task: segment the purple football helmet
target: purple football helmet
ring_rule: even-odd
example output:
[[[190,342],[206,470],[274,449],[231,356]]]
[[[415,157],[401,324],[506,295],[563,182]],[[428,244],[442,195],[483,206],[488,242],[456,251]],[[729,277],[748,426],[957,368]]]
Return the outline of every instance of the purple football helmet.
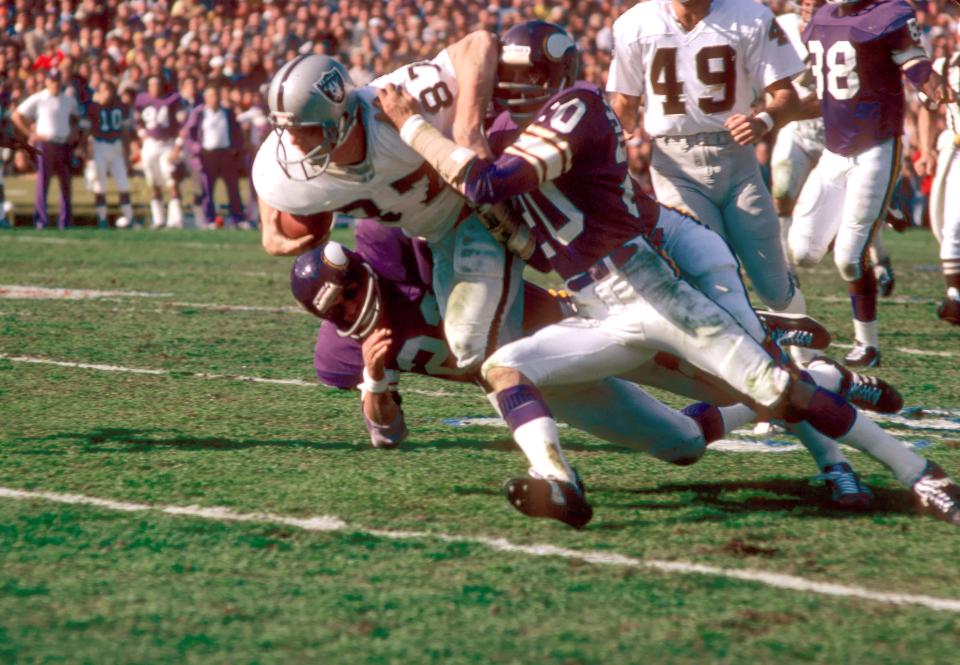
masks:
[[[357,254],[333,241],[297,257],[291,271],[291,289],[294,296],[304,308],[319,318],[329,321],[335,325],[340,336],[362,340],[371,333],[379,321],[382,309],[377,275],[370,266]]]
[[[557,25],[539,20],[533,20],[516,25],[505,33],[501,39],[496,85],[493,95],[493,102],[498,111],[508,110],[514,120],[521,126],[529,122],[545,102],[560,90],[570,86],[576,81],[579,69],[579,53],[575,42],[564,29]]]

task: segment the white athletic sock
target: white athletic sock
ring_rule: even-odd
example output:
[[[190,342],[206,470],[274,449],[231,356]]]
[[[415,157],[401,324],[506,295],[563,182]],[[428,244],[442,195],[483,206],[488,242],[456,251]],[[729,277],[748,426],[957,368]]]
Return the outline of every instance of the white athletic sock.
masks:
[[[731,406],[717,407],[720,413],[723,421],[724,434],[727,434],[755,420],[757,415],[751,408],[743,404],[735,404]]]
[[[803,347],[795,346],[788,346],[787,350],[793,361],[802,367],[806,365],[821,355],[820,351]],[[802,291],[797,287],[790,302],[783,311],[792,314],[806,314],[807,307],[805,297]]]
[[[806,422],[800,422],[788,425],[788,430],[797,436],[813,458],[820,471],[830,465],[845,462],[849,463],[847,458],[843,454],[835,441],[819,433],[813,426]]]
[[[164,226],[165,222],[165,212],[162,200],[155,198],[150,200],[151,220],[151,228],[160,228]]]
[[[952,286],[947,289],[947,296],[950,300],[960,301],[960,290]]]
[[[181,203],[179,198],[171,198],[168,205],[168,211],[167,224],[168,228],[183,228],[183,215]]]
[[[101,206],[95,206],[95,212],[98,222],[106,222],[108,214],[108,209],[106,205]]]
[[[559,437],[556,423],[552,418],[540,417],[527,422],[515,429],[513,433],[515,441],[527,457],[533,471],[543,477],[547,477],[569,482],[573,481],[574,475],[559,446]]]
[[[198,204],[194,204],[192,208],[195,222],[195,227],[199,229],[205,229],[207,226],[207,222],[203,206]]]
[[[817,385],[833,392],[838,392],[842,381],[842,375],[839,369],[829,362],[818,361],[814,361],[804,368],[812,377]]]
[[[128,220],[128,224],[133,222],[133,208],[132,204],[121,204],[121,212],[124,217]]]
[[[853,322],[856,340],[859,344],[872,347],[879,347],[879,341],[876,320],[867,322],[861,321],[854,319]]]
[[[856,419],[849,432],[838,440],[844,443],[850,445],[868,454],[889,468],[899,481],[908,487],[912,486],[921,476],[926,466],[926,459],[913,452],[907,445],[890,435],[875,423],[858,411]]]

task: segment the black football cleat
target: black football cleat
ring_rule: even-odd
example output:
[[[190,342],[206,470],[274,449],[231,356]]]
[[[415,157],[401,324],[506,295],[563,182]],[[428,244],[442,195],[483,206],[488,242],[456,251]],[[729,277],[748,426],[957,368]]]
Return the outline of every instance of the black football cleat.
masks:
[[[763,310],[756,313],[772,338],[779,346],[796,346],[813,349],[824,349],[828,347],[831,341],[831,336],[828,330],[816,320],[806,315],[785,313]]]
[[[955,525],[960,525],[960,488],[945,472],[940,466],[929,460],[923,475],[910,489],[916,498],[920,510],[949,523]]]
[[[948,297],[938,306],[937,313],[939,318],[944,321],[956,325],[960,325],[960,301]]]
[[[848,369],[839,363],[829,358],[823,357],[818,357],[810,363],[810,367],[814,367],[819,363],[828,364],[841,374],[841,382],[836,392],[861,409],[882,413],[898,413],[903,407],[903,399],[898,390],[885,381],[876,377],[860,374]]]
[[[880,353],[877,347],[868,346],[856,343],[853,349],[844,357],[843,362],[847,367],[863,367],[867,368],[880,366]]]
[[[890,205],[887,210],[885,222],[898,233],[902,233],[914,225],[911,217],[909,213],[899,206],[895,205]]]
[[[831,493],[831,503],[838,508],[846,510],[864,510],[873,506],[874,498],[873,492],[862,482],[857,474],[852,469],[848,463],[838,463],[824,467],[823,473],[817,475],[816,479],[824,480]]]
[[[891,296],[895,288],[896,280],[892,265],[888,258],[876,264],[873,269],[877,284],[878,295],[882,297],[887,297]]]
[[[838,464],[831,464],[823,468],[823,472],[815,479],[825,481],[830,492],[830,500],[835,507],[847,510],[865,510],[873,506],[873,493],[862,481],[846,461]]]
[[[544,517],[559,520],[576,529],[581,529],[592,519],[593,509],[586,500],[582,482],[575,471],[575,483],[548,478],[543,478],[531,472],[528,476],[509,479],[505,484],[506,497],[511,505],[520,512],[530,517]]]

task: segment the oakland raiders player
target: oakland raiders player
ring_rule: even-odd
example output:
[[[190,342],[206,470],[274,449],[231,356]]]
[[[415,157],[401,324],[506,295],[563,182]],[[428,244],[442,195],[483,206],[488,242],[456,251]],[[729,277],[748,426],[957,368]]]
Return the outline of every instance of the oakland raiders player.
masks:
[[[177,114],[180,104],[180,98],[178,92],[166,90],[163,78],[157,74],[149,78],[147,91],[139,93],[135,101],[135,115],[138,127],[138,135],[142,138],[141,161],[145,177],[152,194],[150,203],[151,219],[151,228],[183,228],[183,215],[176,175],[176,167],[171,158],[180,127]],[[165,214],[163,199],[164,188],[169,196],[169,203]]]
[[[960,524],[960,490],[939,467],[922,459],[862,415],[839,395],[815,386],[809,375],[791,372],[779,366],[731,315],[682,278],[647,239],[658,217],[680,214],[634,196],[621,127],[598,88],[584,82],[569,85],[577,56],[574,43],[561,28],[540,22],[517,25],[503,36],[498,81],[515,114],[502,114],[494,123],[519,119],[523,129],[495,161],[484,160],[446,138],[419,115],[417,101],[391,85],[377,93],[382,107],[408,144],[420,152],[442,177],[476,205],[507,201],[532,231],[537,246],[573,293],[576,315],[499,349],[483,365],[484,378],[496,391],[500,410],[531,464],[530,476],[507,481],[507,496],[513,506],[529,516],[555,518],[575,527],[583,527],[593,516],[581,482],[562,454],[555,422],[537,388],[589,381],[629,372],[663,351],[678,356],[711,374],[760,413],[795,423],[805,421],[823,434],[866,450],[889,466],[931,513],[945,520]]]
[[[818,264],[833,241],[834,261],[848,289],[852,305],[855,347],[844,359],[849,366],[872,367],[880,364],[879,339],[877,325],[877,285],[875,275],[866,265],[866,253],[877,226],[885,215],[900,168],[905,100],[901,72],[918,88],[925,88],[930,97],[939,97],[938,78],[920,43],[920,30],[913,10],[906,0],[830,0],[816,12],[802,34],[812,61],[811,67],[825,130],[825,150],[799,195],[788,240],[792,256],[801,267]]]
[[[425,237],[434,254],[433,285],[444,319],[446,336],[461,368],[477,367],[491,350],[518,334],[522,309],[521,278],[524,265],[491,237],[484,224],[414,151],[404,144],[392,126],[378,117],[374,102],[376,89],[390,83],[402,86],[421,101],[426,117],[448,135],[456,132],[483,150],[482,136],[458,129],[459,121],[466,127],[479,127],[487,101],[475,98],[481,82],[495,73],[495,49],[477,48],[496,39],[490,32],[474,32],[432,60],[409,64],[361,89],[354,89],[344,66],[326,56],[299,56],[276,73],[268,92],[271,124],[277,129],[260,147],[252,170],[256,190],[267,207],[297,214],[339,213],[358,218],[374,218],[383,223],[400,226],[408,235]],[[279,232],[273,212],[262,209],[264,247],[272,254],[297,253],[315,239],[309,238],[292,243]],[[492,64],[476,60],[474,52],[494,53]]]
[[[933,68],[942,78],[949,92],[946,105],[946,129],[936,138],[929,116],[922,115],[920,119],[921,147],[927,154],[931,153],[936,139],[936,166],[929,208],[931,226],[940,243],[940,257],[947,290],[946,296],[938,308],[938,315],[942,320],[960,326],[960,198],[957,194],[960,189],[960,41],[955,51],[934,61]]]
[[[118,99],[113,82],[104,79],[100,84],[93,102],[87,107],[87,123],[90,133],[90,158],[93,164],[93,176],[92,187],[95,198],[95,210],[99,228],[109,228],[106,192],[107,176],[113,177],[118,191],[121,215],[116,221],[117,228],[125,228],[133,222],[133,211],[127,165],[127,153],[132,123],[129,108]]]
[[[762,179],[752,144],[787,119],[798,103],[790,80],[804,68],[769,9],[751,0],[655,0],[636,4],[614,22],[615,51],[606,89],[613,94],[613,107],[629,134],[637,124],[637,109],[644,98],[643,128],[652,138],[651,174],[658,200],[689,213],[729,241],[764,304],[776,310],[803,313],[806,306],[787,269],[775,209]],[[758,91],[765,91],[772,97],[765,112],[749,115]]]

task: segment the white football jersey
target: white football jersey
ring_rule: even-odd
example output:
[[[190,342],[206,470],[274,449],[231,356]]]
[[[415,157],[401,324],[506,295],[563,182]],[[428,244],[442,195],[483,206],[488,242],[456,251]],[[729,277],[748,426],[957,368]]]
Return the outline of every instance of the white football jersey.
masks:
[[[751,0],[713,0],[708,15],[687,33],[676,20],[670,0],[650,0],[637,4],[617,19],[614,25],[614,56],[606,90],[644,98],[644,128],[652,136],[677,136],[724,131],[724,121],[735,113],[749,114],[753,105],[767,87],[777,81],[793,77],[803,70],[803,64],[769,9]]]
[[[357,91],[360,98],[360,118],[366,134],[366,155],[363,163],[345,168],[331,164],[323,174],[311,177],[311,165],[288,167],[288,176],[277,161],[278,141],[286,152],[286,160],[299,158],[302,154],[290,141],[288,131],[280,137],[272,131],[257,152],[252,175],[257,193],[272,207],[295,214],[313,214],[333,211],[357,218],[374,218],[383,223],[401,227],[407,235],[424,237],[429,241],[439,240],[455,223],[465,203],[424,161],[420,155],[407,146],[389,123],[375,118],[380,112],[373,104],[378,88],[392,82],[419,100],[424,117],[449,137],[452,130],[457,85],[449,57],[445,51],[433,60],[408,65],[378,79]]]
[[[933,63],[933,68],[940,76],[944,78],[947,85],[953,91],[956,101],[945,105],[947,118],[947,128],[955,134],[960,135],[960,52],[955,52],[950,55],[949,59],[942,57],[936,59]]]

